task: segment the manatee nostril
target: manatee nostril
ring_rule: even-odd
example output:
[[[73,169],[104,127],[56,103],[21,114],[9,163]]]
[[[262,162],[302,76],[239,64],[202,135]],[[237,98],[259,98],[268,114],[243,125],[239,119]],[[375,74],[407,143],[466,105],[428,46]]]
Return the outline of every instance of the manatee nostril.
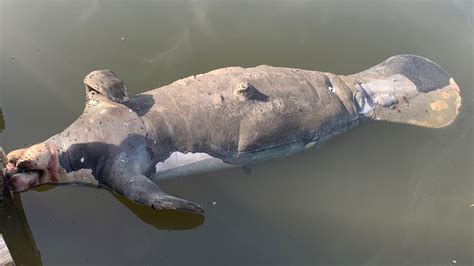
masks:
[[[26,171],[31,168],[33,167],[33,165],[31,161],[22,161],[18,163],[17,166],[18,171]]]
[[[12,164],[16,165],[17,162],[19,158],[13,157],[8,161],[8,162]]]

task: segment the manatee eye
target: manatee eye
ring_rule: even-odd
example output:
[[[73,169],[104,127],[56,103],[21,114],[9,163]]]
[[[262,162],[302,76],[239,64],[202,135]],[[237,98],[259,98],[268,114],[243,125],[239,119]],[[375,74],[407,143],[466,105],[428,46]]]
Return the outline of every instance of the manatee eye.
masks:
[[[365,89],[363,89],[361,85],[357,84],[356,87],[357,90],[354,95],[354,102],[358,113],[360,114],[364,114],[368,113],[374,109],[374,103],[371,96],[367,93]]]

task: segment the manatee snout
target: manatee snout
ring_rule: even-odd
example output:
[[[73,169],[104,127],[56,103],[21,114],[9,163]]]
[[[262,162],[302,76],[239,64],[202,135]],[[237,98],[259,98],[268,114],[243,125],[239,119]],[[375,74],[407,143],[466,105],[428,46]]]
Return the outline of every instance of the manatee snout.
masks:
[[[35,186],[56,181],[57,181],[58,163],[54,145],[46,143],[40,143],[25,149],[17,150],[10,152],[7,156],[8,163],[5,167],[5,180],[10,189],[15,192],[20,192],[25,191]]]

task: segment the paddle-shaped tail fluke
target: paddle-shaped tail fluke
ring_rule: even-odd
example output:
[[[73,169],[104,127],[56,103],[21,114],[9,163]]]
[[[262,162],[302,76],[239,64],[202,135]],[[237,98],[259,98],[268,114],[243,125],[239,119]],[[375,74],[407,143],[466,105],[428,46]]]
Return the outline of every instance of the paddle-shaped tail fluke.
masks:
[[[435,63],[421,56],[407,55],[397,55],[365,71],[349,76],[356,81],[356,90],[354,94],[354,99],[361,114],[372,120],[379,120],[399,123],[403,123],[432,128],[440,128],[451,124],[457,116],[461,104],[460,89],[453,79],[445,70]]]

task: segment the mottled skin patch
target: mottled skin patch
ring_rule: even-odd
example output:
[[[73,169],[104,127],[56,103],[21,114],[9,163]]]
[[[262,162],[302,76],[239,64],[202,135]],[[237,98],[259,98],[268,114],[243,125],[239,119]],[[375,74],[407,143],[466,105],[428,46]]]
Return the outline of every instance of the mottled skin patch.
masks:
[[[447,100],[452,96],[447,92],[443,91],[445,92],[443,92],[439,95],[443,96],[441,97]]]
[[[125,83],[109,70],[94,71],[85,78],[86,92],[86,106],[83,114],[64,131],[37,145],[10,153],[5,169],[7,181],[14,191],[23,191],[42,184],[74,183],[106,187],[137,203],[157,209],[172,209],[202,213],[202,207],[195,203],[165,194],[153,181],[165,176],[170,177],[215,169],[215,163],[203,168],[203,163],[220,162],[222,166],[239,166],[288,155],[322,143],[355,127],[362,122],[379,120],[433,127],[448,126],[457,116],[461,101],[459,88],[452,78],[439,66],[425,58],[409,55],[400,55],[391,58],[372,68],[354,75],[344,76],[315,71],[267,66],[263,65],[252,68],[229,67],[185,78],[168,85],[132,97],[128,96]],[[199,157],[180,156],[174,161],[169,159],[172,154],[195,155]],[[212,161],[201,160],[201,154]]]
[[[448,108],[448,104],[445,101],[439,100],[436,101],[430,104],[432,110],[435,111],[440,111]],[[443,97],[444,99],[444,95],[442,95]]]

